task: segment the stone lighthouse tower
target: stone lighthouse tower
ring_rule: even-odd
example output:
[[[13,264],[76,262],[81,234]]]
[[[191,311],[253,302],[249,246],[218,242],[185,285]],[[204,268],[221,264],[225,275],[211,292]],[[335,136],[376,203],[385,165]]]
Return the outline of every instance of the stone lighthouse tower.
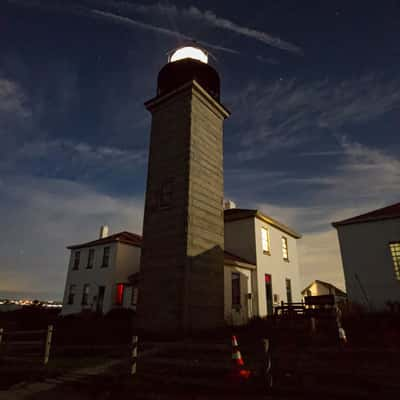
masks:
[[[224,241],[223,196],[223,122],[230,114],[220,102],[220,79],[215,69],[209,65],[207,52],[195,47],[184,47],[175,51],[158,74],[157,96],[144,104],[151,113],[152,119],[143,233],[140,293],[138,308],[139,324],[144,331],[163,334],[188,333],[215,328],[223,324],[224,312],[224,277],[223,254]]]

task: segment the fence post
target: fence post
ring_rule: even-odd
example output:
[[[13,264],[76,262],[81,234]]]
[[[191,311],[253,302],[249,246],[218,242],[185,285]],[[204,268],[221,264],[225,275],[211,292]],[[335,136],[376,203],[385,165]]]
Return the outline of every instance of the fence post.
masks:
[[[273,386],[272,362],[271,351],[271,343],[269,339],[265,338],[264,340],[263,338],[264,350],[264,355],[265,353],[264,360],[264,383],[267,391],[271,391]]]
[[[310,319],[311,323],[311,332],[313,336],[316,332],[316,319],[315,317],[311,317]]]
[[[2,348],[3,335],[4,331],[3,328],[0,328],[0,356],[1,354],[3,349]]]
[[[44,361],[44,365],[48,365],[47,364],[49,360],[50,351],[52,339],[53,329],[53,325],[49,325],[48,328],[46,337],[45,348]]]
[[[132,340],[131,361],[131,375],[135,375],[136,373],[137,355],[138,340],[138,336],[133,335]]]

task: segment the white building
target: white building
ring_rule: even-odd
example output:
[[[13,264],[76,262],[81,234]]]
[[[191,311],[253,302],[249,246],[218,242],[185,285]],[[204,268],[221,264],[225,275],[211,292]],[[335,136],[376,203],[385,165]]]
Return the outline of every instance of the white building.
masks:
[[[349,301],[363,305],[372,310],[383,310],[391,303],[400,302],[400,202],[393,205],[341,221],[332,224],[337,229],[345,278],[346,284],[346,289]]]
[[[263,317],[273,313],[273,307],[281,302],[296,302],[301,300],[298,257],[297,252],[297,240],[301,236],[289,228],[256,210],[230,209],[224,211],[225,217],[224,289],[224,299],[225,319],[229,324],[238,325],[243,324],[253,317],[258,316]],[[128,308],[135,309],[138,296],[141,237],[126,231],[102,238],[94,241],[78,245],[69,246],[71,253],[64,297],[62,315],[78,313],[86,309],[105,313],[114,308]]]
[[[333,295],[339,300],[345,300],[347,297],[346,293],[341,290],[335,286],[327,282],[319,280],[315,280],[304,289],[303,289],[301,293],[303,297],[310,296]]]
[[[279,305],[281,301],[288,302],[297,302],[301,300],[298,256],[297,249],[297,241],[301,236],[286,226],[257,210],[251,210],[234,208],[225,211],[225,250],[235,254],[251,263],[255,268],[243,275],[243,280],[247,280],[249,299],[245,306],[248,310],[250,316],[264,317],[273,313],[274,306]],[[229,307],[229,295],[231,291],[229,279],[226,278],[225,289],[225,305]],[[236,310],[232,307],[232,320],[235,321],[235,314]]]
[[[71,252],[63,301],[62,315],[78,313],[86,310],[107,313],[113,308],[120,307],[135,309],[137,300],[137,282],[136,275],[139,271],[140,259],[141,236],[126,231],[107,236],[107,230],[101,229],[100,239],[81,244],[69,246]]]

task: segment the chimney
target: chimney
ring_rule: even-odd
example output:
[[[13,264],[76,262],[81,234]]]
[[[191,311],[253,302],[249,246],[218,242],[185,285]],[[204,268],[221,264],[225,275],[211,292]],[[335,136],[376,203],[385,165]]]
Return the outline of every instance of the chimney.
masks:
[[[236,208],[236,204],[232,200],[226,199],[225,201],[224,199],[223,208],[224,210],[231,209],[232,209]]]
[[[100,239],[104,238],[108,236],[109,228],[107,225],[102,225],[100,229],[100,233],[99,237]]]

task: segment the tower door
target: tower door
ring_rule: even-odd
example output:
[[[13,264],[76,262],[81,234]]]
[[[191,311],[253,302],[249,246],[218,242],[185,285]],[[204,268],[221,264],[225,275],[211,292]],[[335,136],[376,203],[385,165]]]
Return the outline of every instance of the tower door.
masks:
[[[265,274],[265,287],[266,299],[266,303],[267,315],[271,316],[273,313],[273,305],[272,286],[272,282],[271,275],[269,274]]]
[[[97,301],[96,307],[96,311],[99,313],[103,312],[103,307],[105,291],[105,287],[103,286],[99,286]]]

